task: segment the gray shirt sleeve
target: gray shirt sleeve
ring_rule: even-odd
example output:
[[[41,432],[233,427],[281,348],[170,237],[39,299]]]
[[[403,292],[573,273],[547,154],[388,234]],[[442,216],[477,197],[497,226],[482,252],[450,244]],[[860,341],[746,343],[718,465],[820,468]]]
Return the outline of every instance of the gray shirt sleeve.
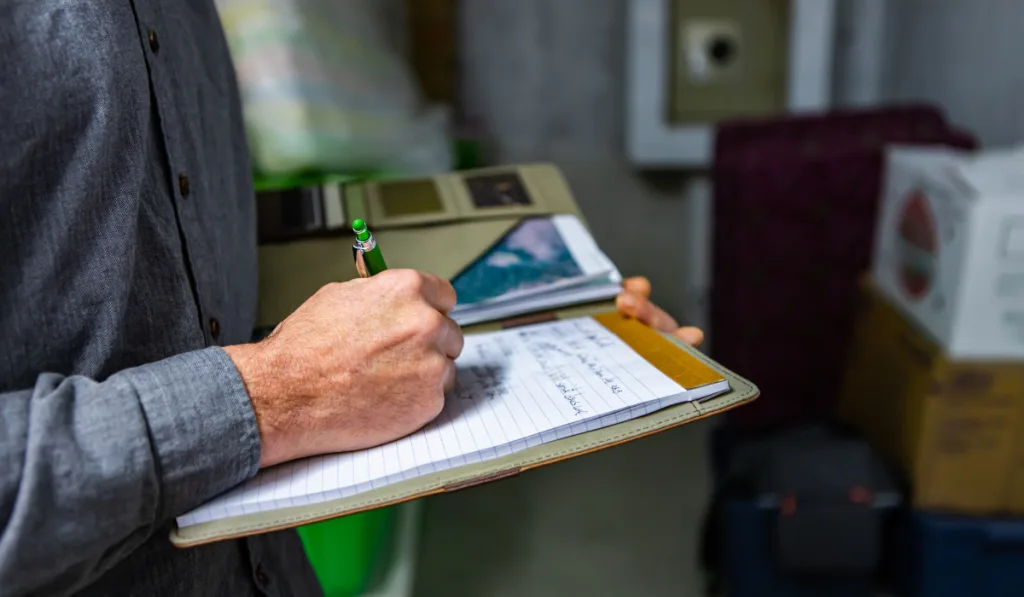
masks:
[[[260,458],[259,435],[248,395],[234,365],[223,350],[215,346],[116,373],[101,383],[82,377],[41,374],[34,388],[0,395],[0,520],[3,524],[0,539],[0,585],[15,592],[75,586],[97,577],[145,540],[161,524],[255,474]]]
[[[64,594],[98,578],[151,537],[166,533],[166,522],[256,473],[261,452],[256,422],[243,382],[226,352],[205,342],[199,305],[216,310],[224,343],[245,342],[251,329],[247,299],[249,263],[236,257],[256,250],[244,242],[249,236],[185,225],[203,215],[206,221],[222,221],[251,198],[234,198],[227,183],[233,172],[250,173],[231,162],[235,140],[208,116],[221,95],[202,75],[224,61],[199,61],[216,53],[215,19],[192,19],[193,5],[179,18],[148,20],[165,42],[157,55],[137,29],[131,2],[0,2],[0,386],[0,594]],[[165,155],[177,146],[163,142],[146,60],[149,51],[165,85],[187,73],[199,77],[179,102],[168,102],[163,117],[184,104],[187,124],[171,129],[169,139],[193,139],[181,131],[209,130],[187,153],[208,158],[205,170],[195,169],[187,203],[175,204],[170,194],[180,169],[167,167]],[[204,45],[192,52],[186,24],[208,21]],[[189,284],[189,274],[201,283],[198,293]]]

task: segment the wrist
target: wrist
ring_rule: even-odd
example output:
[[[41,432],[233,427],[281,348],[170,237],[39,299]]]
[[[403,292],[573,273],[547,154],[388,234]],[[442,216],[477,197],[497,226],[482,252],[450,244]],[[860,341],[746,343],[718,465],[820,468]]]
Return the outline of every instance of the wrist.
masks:
[[[260,469],[286,460],[279,452],[281,443],[278,439],[282,431],[274,416],[272,407],[275,402],[276,390],[271,368],[264,343],[227,346],[223,348],[238,371],[250,400],[256,420],[260,439]]]

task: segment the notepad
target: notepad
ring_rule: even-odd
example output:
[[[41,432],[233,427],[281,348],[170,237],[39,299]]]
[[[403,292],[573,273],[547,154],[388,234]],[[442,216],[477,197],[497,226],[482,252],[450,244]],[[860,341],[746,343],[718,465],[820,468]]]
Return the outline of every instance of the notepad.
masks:
[[[180,528],[221,519],[345,498],[418,476],[496,458],[548,442],[626,421],[682,402],[707,398],[729,390],[727,379],[666,340],[645,359],[633,347],[637,341],[627,333],[608,326],[618,319],[598,317],[551,322],[466,337],[464,351],[457,361],[458,381],[438,418],[419,431],[397,441],[367,450],[308,458],[263,470],[250,480],[177,519]]]
[[[611,299],[621,292],[622,277],[611,260],[602,252],[579,218],[572,215],[558,215],[524,219],[505,235],[485,254],[451,279],[458,296],[458,302],[450,316],[461,325],[471,325],[476,323],[503,319],[531,312],[561,308],[565,306]]]

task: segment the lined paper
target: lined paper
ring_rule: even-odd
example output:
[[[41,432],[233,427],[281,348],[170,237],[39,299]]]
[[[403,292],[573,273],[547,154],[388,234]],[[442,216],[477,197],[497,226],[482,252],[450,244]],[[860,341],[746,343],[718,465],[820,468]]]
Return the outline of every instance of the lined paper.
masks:
[[[728,390],[726,380],[690,389],[684,388],[649,363],[604,326],[588,317],[465,337],[464,351],[457,361],[458,384],[447,396],[442,413],[423,429],[398,441],[361,451],[310,458],[267,468],[245,483],[177,519],[180,528],[229,517],[339,499],[426,474],[499,457],[547,442],[614,424],[688,400],[699,399]]]

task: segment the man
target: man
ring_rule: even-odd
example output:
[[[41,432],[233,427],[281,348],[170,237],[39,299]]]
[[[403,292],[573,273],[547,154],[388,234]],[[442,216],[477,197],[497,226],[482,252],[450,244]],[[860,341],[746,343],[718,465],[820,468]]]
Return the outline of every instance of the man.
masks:
[[[464,339],[446,314],[456,301],[451,285],[430,275],[400,270],[321,289],[261,343],[247,344],[255,314],[256,264],[253,190],[234,71],[211,0],[90,0],[25,0],[0,6],[0,319],[0,595],[315,595],[320,591],[294,531],[179,550],[166,538],[174,518],[256,473],[257,469],[307,455],[369,447],[410,433],[438,414]],[[623,309],[663,329],[675,328],[673,320],[648,302],[649,284],[633,279],[620,299]],[[693,341],[697,330],[680,330],[681,337]]]

